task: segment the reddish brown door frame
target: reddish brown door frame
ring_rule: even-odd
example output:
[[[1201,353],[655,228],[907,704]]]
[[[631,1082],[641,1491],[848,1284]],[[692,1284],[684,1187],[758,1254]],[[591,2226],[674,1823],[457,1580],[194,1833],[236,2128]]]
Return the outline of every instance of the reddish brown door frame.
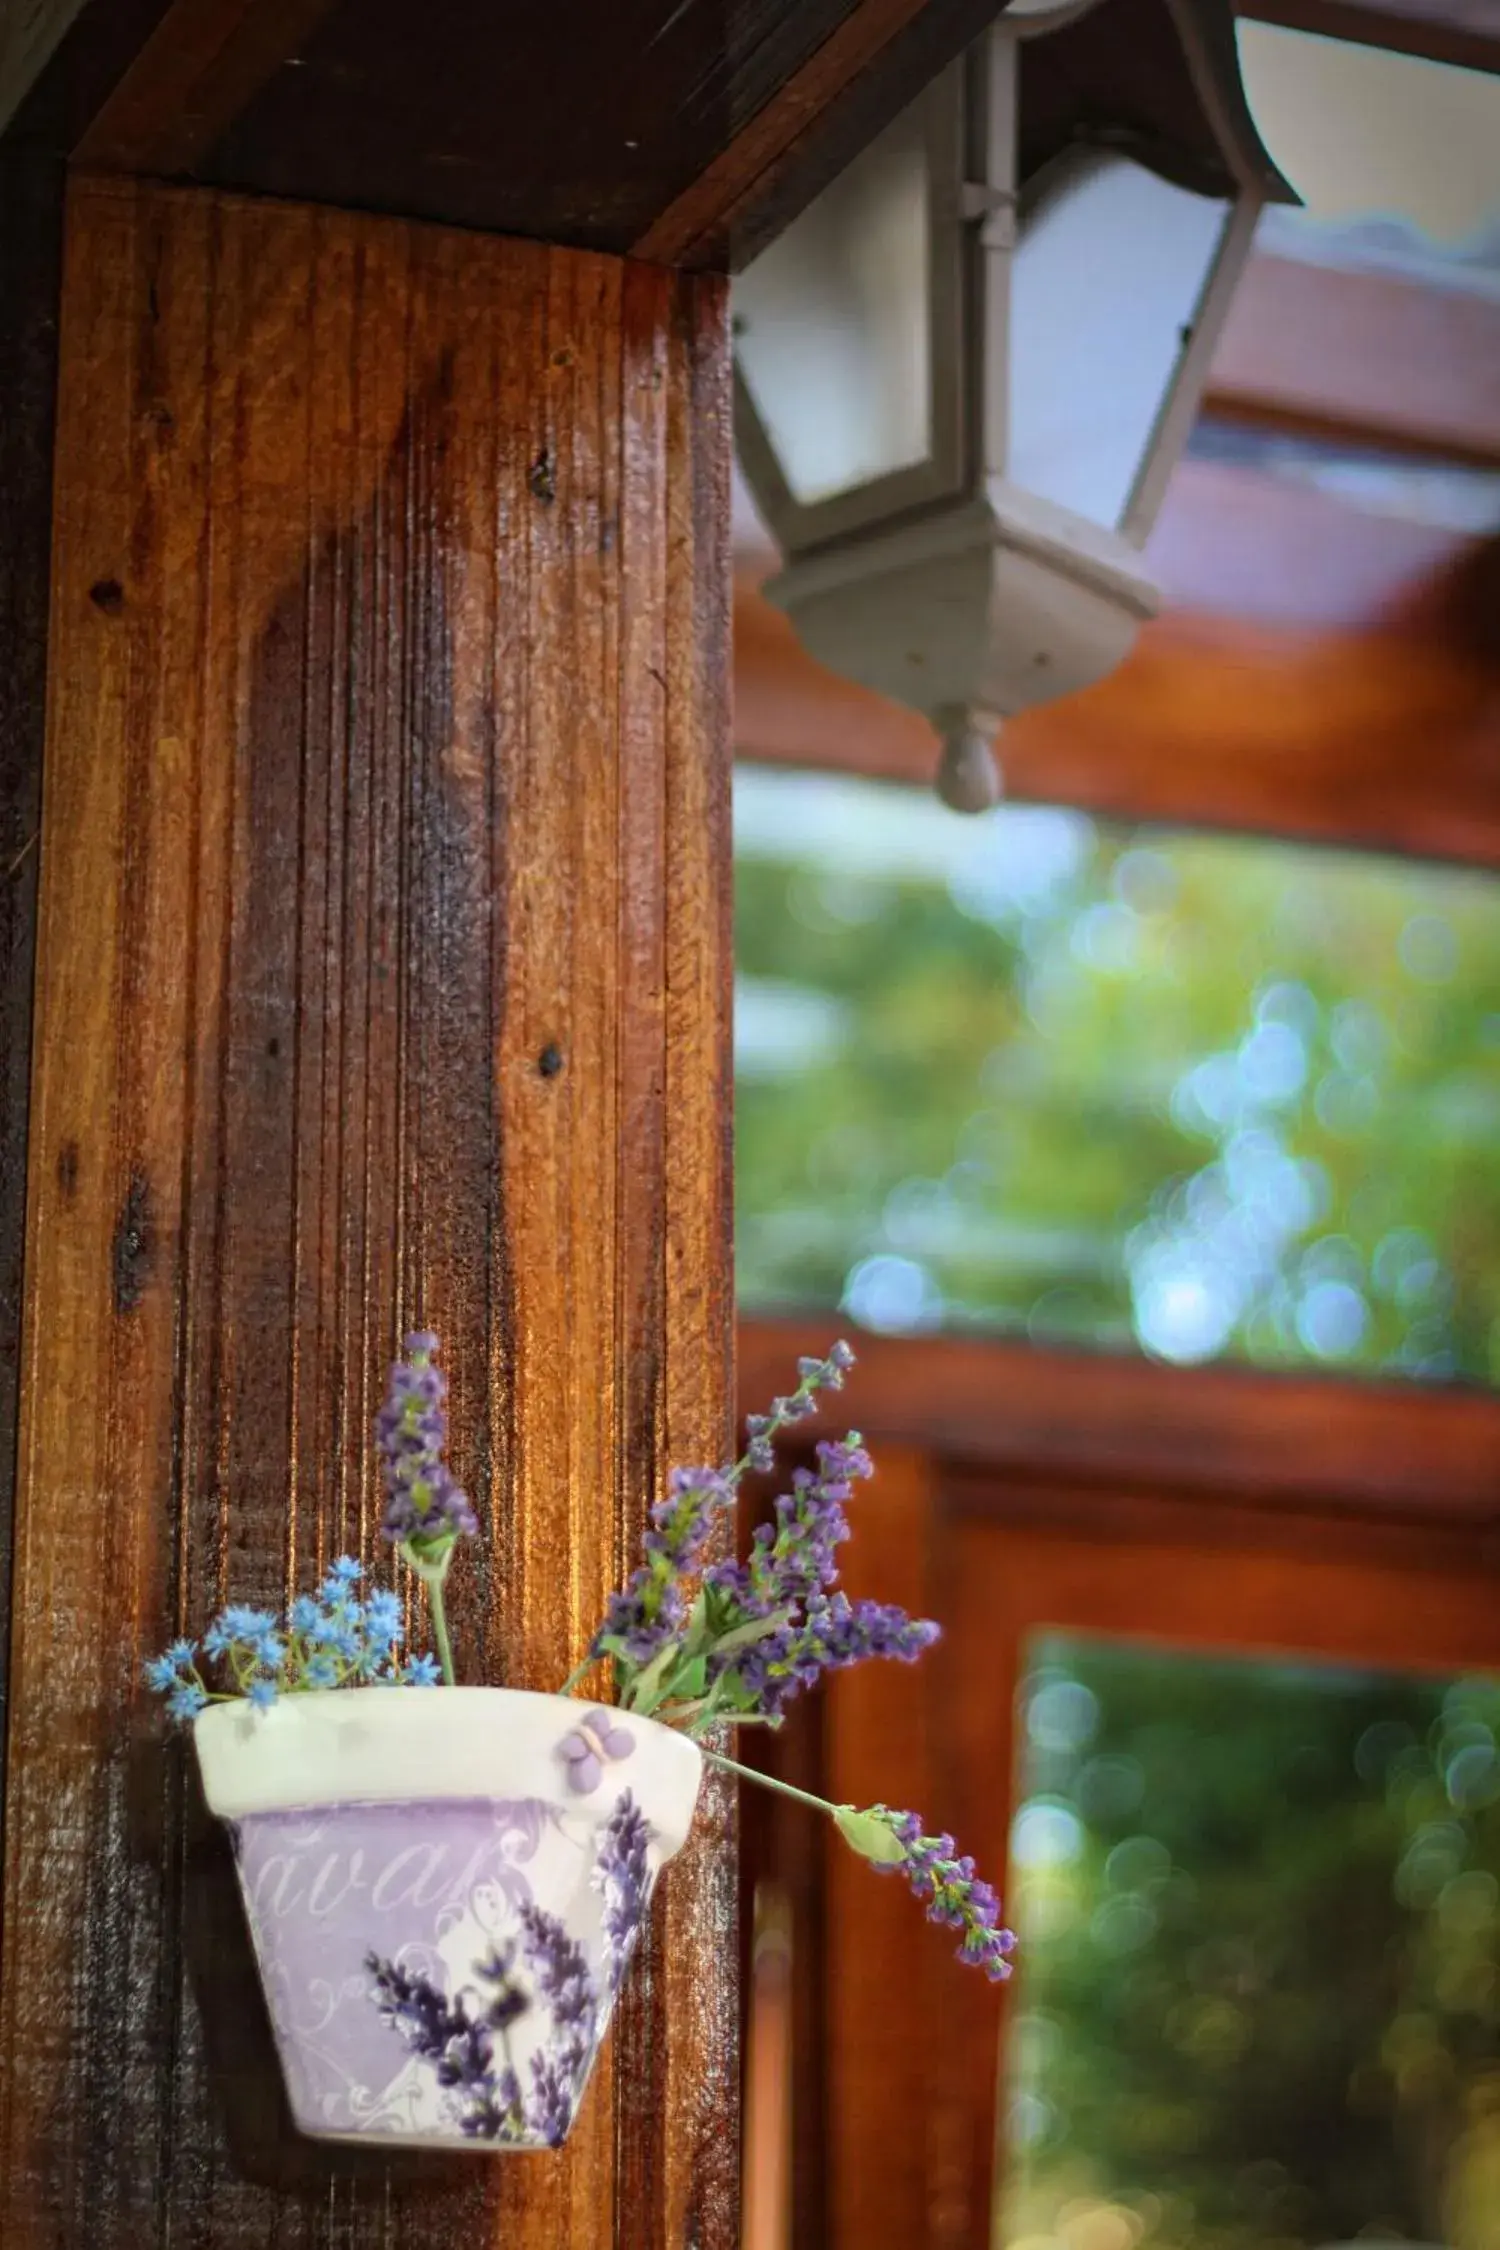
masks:
[[[1500,1665],[1500,1401],[1486,1394],[1154,1366],[1137,1358],[1055,1354],[1000,1344],[866,1338],[848,1390],[830,1402],[821,1426],[856,1422],[877,1451],[877,1481],[860,1495],[848,1586],[943,1619],[946,1637],[917,1674],[878,1666],[831,1683],[819,1725],[768,1751],[797,1757],[795,1778],[839,1801],[900,1803],[921,1811],[997,1873],[1005,1863],[1012,1765],[1011,1716],[1025,1636],[1047,1626],[1156,1638],[1204,1648],[1277,1648],[1408,1669]],[[798,2084],[816,2084],[824,2121],[797,2142],[797,2250],[857,2250],[874,2238],[931,2250],[989,2250],[1003,1997],[955,1964],[947,1934],[913,1925],[911,1902],[831,1842],[814,1874],[793,1862],[790,1823],[777,1820],[750,1835],[750,1875],[792,1867],[802,1977],[816,1977],[816,2004],[804,1999]],[[828,1323],[743,1323],[740,1398],[754,1405],[790,1352],[826,1347]]]
[[[931,1738],[935,1789],[967,1847],[989,1865],[1002,1867],[1016,1775],[1013,1718],[1029,1637],[1052,1628],[1219,1654],[1286,1654],[1400,1671],[1500,1668],[1500,1562],[1493,1545],[1460,1528],[1355,1519],[1308,1504],[1289,1514],[1135,1491],[1032,1486],[972,1470],[942,1476],[933,1530],[938,1596],[948,1630]],[[931,2229],[931,2250],[980,2250],[989,2243],[1000,2076],[996,2011],[943,1964],[931,2003],[943,2026],[930,2058],[955,2114],[952,2142],[969,2153],[961,2219]],[[1005,1997],[1024,2003],[1024,1970]]]

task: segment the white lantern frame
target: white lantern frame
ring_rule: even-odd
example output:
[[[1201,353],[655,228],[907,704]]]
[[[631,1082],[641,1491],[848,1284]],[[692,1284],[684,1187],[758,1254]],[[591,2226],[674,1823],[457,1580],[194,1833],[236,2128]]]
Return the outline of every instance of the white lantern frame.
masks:
[[[965,165],[965,67],[962,62],[937,77],[905,114],[920,117],[926,165],[927,317],[933,355],[928,390],[929,452],[915,465],[895,468],[827,498],[804,502],[794,495],[737,350],[734,374],[736,443],[741,463],[767,524],[788,556],[855,534],[896,517],[943,503],[962,493],[971,455],[968,355],[958,343],[967,325],[965,295],[970,283],[963,200]]]
[[[925,712],[946,740],[939,792],[966,810],[992,801],[999,789],[987,743],[1005,719],[1031,704],[1072,692],[1114,669],[1159,601],[1140,555],[1191,427],[1264,203],[1282,187],[1222,91],[1224,61],[1207,53],[1190,0],[1167,0],[1228,188],[1212,200],[1224,215],[1135,460],[1122,510],[1109,524],[1045,498],[1011,476],[1013,318],[1018,252],[1033,214],[1085,167],[1134,155],[1101,142],[1065,149],[1023,186],[1019,181],[1019,67],[1022,44],[1065,27],[1109,0],[1019,1],[905,113],[920,118],[925,177],[928,450],[922,458],[806,500],[794,492],[753,390],[745,343],[736,350],[736,430],[743,470],[786,564],[765,592],[788,612],[812,653],[852,678]]]

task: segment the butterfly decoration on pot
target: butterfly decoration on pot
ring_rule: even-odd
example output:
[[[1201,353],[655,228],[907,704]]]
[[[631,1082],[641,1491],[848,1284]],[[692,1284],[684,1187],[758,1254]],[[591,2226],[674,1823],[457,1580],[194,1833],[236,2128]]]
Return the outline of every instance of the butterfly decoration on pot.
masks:
[[[588,1795],[599,1786],[606,1766],[624,1762],[634,1753],[635,1739],[628,1729],[618,1724],[615,1713],[596,1707],[562,1740],[559,1753],[564,1763],[569,1787],[575,1794]]]

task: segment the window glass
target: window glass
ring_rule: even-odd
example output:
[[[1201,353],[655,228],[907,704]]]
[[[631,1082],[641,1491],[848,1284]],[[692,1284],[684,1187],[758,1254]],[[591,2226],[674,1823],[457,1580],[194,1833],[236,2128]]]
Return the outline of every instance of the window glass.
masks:
[[[839,1308],[850,1323],[885,1332],[980,1331],[1143,1351],[1184,1364],[1233,1355],[1266,1364],[1494,1381],[1500,1359],[1500,882],[1474,872],[1245,839],[1102,825],[1075,811],[1011,805],[979,820],[957,819],[924,792],[840,777],[743,767],[736,782],[738,1290],[748,1311]]]
[[[807,506],[923,461],[932,447],[929,211],[924,109],[920,104],[899,116],[735,282],[733,301],[736,360],[795,501]]]
[[[1055,1633],[1034,1642],[1020,1707],[1021,1774],[1008,1903],[1023,1943],[1008,2032],[996,2242],[1006,2250],[1313,2250],[1371,2242],[1492,2250],[1500,2225],[1500,1682],[1362,1675],[1285,1661],[1216,1660]]]
[[[1007,478],[1027,490],[1106,526],[1121,523],[1176,374],[1223,238],[1228,206],[1189,192],[1121,156],[1090,151],[1056,167],[1022,226],[1013,262],[1010,307]],[[1102,385],[1098,370],[1107,363],[1111,377]]]

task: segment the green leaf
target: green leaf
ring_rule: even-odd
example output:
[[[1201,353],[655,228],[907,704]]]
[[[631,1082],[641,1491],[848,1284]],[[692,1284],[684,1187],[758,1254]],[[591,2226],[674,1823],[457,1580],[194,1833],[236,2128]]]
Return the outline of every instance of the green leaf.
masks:
[[[455,1543],[455,1533],[447,1531],[434,1535],[417,1533],[403,1542],[401,1551],[415,1573],[427,1584],[441,1584],[446,1574]]]
[[[698,1656],[687,1662],[674,1674],[669,1684],[669,1691],[673,1698],[691,1700],[703,1697],[707,1690],[707,1664],[704,1656]]]
[[[681,1654],[680,1644],[675,1640],[667,1643],[636,1676],[629,1689],[628,1707],[648,1716],[663,1699],[668,1679]]]
[[[853,1850],[873,1864],[891,1866],[901,1863],[907,1856],[905,1847],[895,1832],[895,1826],[890,1817],[876,1810],[858,1810],[851,1805],[835,1807],[834,1818],[840,1833]]]
[[[789,1622],[791,1614],[790,1609],[782,1609],[760,1619],[752,1619],[720,1635],[713,1644],[713,1654],[725,1654],[748,1646],[776,1631]]]
[[[734,1615],[736,1604],[733,1596],[727,1589],[714,1585],[704,1585],[700,1596],[710,1636],[716,1639]]]
[[[691,1657],[703,1650],[713,1637],[713,1629],[710,1617],[707,1589],[701,1589],[694,1603],[682,1641],[682,1652]]]

